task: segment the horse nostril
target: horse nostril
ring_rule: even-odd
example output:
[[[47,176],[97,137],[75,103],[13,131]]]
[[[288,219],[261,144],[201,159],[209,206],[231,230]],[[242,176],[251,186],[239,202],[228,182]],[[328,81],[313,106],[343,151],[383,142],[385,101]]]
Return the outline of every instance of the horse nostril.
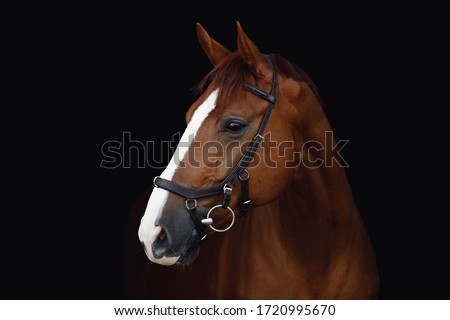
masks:
[[[165,255],[171,251],[172,241],[170,234],[167,231],[163,226],[159,226],[161,227],[161,231],[160,231],[152,245],[152,249],[153,253],[156,258],[159,258]]]
[[[164,228],[163,228],[158,236],[159,240],[163,241],[166,237],[166,233]]]
[[[166,229],[167,228],[161,227],[161,230],[155,240],[156,243],[169,245],[170,247],[171,243],[171,238]]]

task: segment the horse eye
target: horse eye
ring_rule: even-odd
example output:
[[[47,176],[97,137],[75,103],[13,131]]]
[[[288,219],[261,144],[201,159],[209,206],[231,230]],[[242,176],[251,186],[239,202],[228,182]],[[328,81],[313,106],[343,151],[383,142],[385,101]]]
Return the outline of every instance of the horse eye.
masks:
[[[225,129],[230,132],[234,133],[238,133],[242,131],[245,127],[246,126],[244,123],[237,121],[234,120],[230,121],[226,124]]]

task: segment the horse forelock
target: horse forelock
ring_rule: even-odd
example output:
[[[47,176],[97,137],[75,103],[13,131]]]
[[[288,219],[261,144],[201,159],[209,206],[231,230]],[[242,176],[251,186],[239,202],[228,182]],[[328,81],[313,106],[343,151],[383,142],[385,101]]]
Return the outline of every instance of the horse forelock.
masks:
[[[234,52],[227,56],[198,83],[195,89],[196,94],[198,95],[208,90],[212,91],[220,87],[216,103],[217,108],[221,108],[229,103],[232,98],[240,98],[246,91],[244,85],[252,75],[250,69],[238,52]],[[277,73],[282,76],[292,79],[295,81],[307,83],[312,90],[320,102],[320,99],[317,87],[307,73],[295,64],[278,54],[270,54],[271,60]]]

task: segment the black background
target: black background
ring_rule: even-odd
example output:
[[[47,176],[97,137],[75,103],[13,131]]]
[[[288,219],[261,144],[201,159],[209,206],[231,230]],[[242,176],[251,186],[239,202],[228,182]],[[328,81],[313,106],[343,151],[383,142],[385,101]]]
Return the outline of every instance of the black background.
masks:
[[[111,170],[100,168],[102,144],[109,140],[121,140],[123,132],[131,132],[132,139],[144,142],[170,140],[173,134],[184,129],[184,114],[195,98],[191,89],[212,68],[196,39],[195,22],[200,22],[213,38],[232,50],[236,48],[236,20],[240,21],[245,31],[264,53],[276,52],[291,60],[304,69],[318,86],[325,110],[337,138],[351,140],[342,153],[350,166],[347,172],[354,195],[375,247],[381,279],[381,299],[448,299],[449,263],[444,260],[449,242],[445,218],[448,209],[441,209],[440,202],[446,193],[430,178],[441,178],[444,174],[438,154],[443,147],[430,138],[443,135],[437,103],[430,98],[441,84],[428,73],[441,70],[436,62],[442,44],[436,35],[440,30],[437,9],[383,7],[379,5],[347,8],[343,6],[293,9],[289,6],[261,8],[224,8],[217,10],[181,7],[174,4],[172,8],[128,8],[109,6],[98,8],[58,8],[58,15],[41,15],[25,27],[16,21],[20,36],[13,37],[11,52],[20,62],[11,77],[11,83],[20,85],[21,89],[11,91],[15,99],[11,106],[11,115],[3,118],[4,125],[15,124],[3,134],[11,145],[5,148],[5,158],[13,162],[3,170],[14,177],[7,187],[14,192],[7,194],[2,235],[2,297],[9,299],[125,299],[124,244],[127,216],[138,197],[150,187],[153,177],[161,171],[150,168],[120,168]],[[26,14],[33,16],[32,8]]]

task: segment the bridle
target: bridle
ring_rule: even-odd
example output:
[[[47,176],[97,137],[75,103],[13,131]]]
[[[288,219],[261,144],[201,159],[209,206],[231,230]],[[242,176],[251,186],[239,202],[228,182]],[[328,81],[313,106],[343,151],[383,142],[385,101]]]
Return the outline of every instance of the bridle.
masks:
[[[244,88],[263,100],[268,101],[268,106],[260,125],[257,133],[250,144],[246,149],[239,161],[225,179],[220,183],[207,187],[196,189],[190,189],[169,180],[162,178],[159,176],[155,177],[153,182],[155,187],[164,189],[186,198],[186,207],[194,224],[198,239],[203,240],[206,236],[204,230],[208,224],[215,232],[224,232],[230,229],[234,223],[235,219],[234,211],[229,207],[234,183],[239,179],[242,186],[241,215],[245,214],[251,207],[251,201],[249,198],[249,174],[246,168],[253,158],[259,147],[263,139],[263,134],[276,100],[275,96],[277,87],[276,71],[270,58],[269,55],[264,55],[271,66],[272,70],[272,86],[269,93],[254,85],[245,83]],[[197,199],[219,194],[223,192],[222,203],[211,208],[206,216],[201,219],[196,213],[197,203]],[[213,221],[210,217],[211,213],[218,208],[223,208],[228,210],[232,216],[232,220],[229,226],[224,229],[218,229],[212,226]]]

